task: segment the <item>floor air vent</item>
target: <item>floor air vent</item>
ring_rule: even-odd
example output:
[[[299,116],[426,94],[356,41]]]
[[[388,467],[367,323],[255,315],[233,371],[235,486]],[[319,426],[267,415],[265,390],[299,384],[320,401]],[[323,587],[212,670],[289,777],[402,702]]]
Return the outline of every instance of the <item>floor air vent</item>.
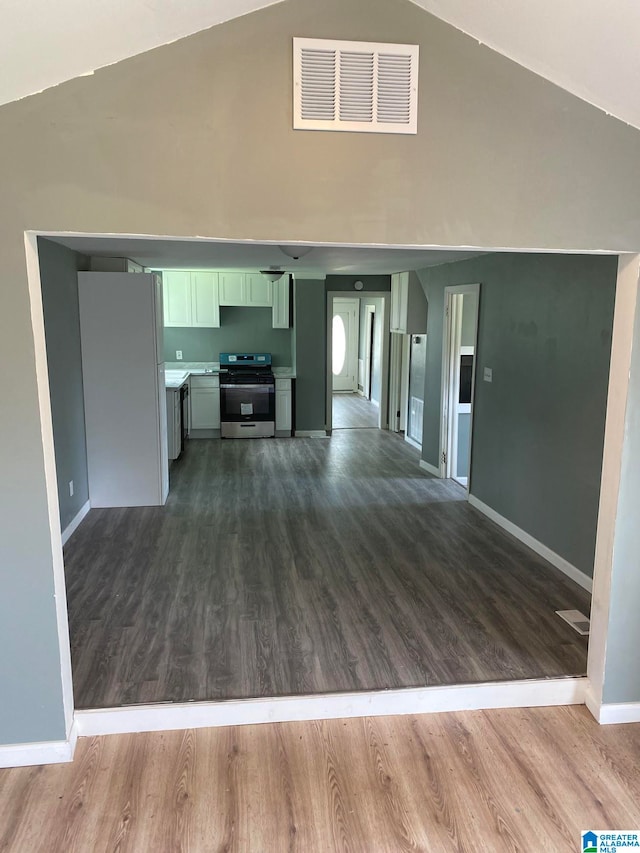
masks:
[[[578,633],[584,636],[589,635],[590,627],[590,619],[577,610],[565,610],[563,611],[555,611],[557,615],[561,617],[565,621]]]
[[[293,38],[294,129],[411,134],[417,134],[418,45],[411,45]]]

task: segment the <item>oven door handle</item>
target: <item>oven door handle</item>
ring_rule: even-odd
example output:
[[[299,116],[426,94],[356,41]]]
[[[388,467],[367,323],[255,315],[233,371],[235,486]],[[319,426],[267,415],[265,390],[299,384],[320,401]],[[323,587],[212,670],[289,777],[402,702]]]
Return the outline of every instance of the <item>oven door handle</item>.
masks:
[[[274,383],[250,384],[237,384],[225,383],[220,385],[220,389],[245,389],[249,390],[256,389],[269,389],[274,387]]]

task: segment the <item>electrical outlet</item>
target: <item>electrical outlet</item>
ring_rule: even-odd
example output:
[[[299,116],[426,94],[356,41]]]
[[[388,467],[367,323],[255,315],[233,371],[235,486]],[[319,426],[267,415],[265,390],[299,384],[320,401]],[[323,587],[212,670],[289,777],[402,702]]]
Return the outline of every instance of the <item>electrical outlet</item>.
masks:
[[[176,360],[181,361],[179,360],[183,360],[183,354],[182,350],[176,350]]]
[[[492,369],[485,366],[484,371],[483,378],[485,382],[487,382],[491,383],[492,381]]]
[[[70,482],[69,480],[69,493],[70,497],[74,495],[74,483],[72,479]]]

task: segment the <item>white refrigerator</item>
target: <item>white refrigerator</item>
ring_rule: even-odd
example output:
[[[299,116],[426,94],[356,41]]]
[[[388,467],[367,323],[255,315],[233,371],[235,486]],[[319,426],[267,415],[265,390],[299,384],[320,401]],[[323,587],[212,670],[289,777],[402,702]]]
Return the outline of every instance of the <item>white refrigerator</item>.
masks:
[[[125,507],[163,505],[167,499],[169,486],[163,331],[162,280],[155,274],[80,272],[78,278],[85,416],[90,503],[92,507]]]

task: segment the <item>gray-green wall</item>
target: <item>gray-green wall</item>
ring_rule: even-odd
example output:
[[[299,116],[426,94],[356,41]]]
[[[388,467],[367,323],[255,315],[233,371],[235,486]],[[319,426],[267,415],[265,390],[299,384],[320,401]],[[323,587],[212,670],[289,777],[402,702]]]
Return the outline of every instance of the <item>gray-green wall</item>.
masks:
[[[420,277],[429,301],[428,352],[422,458],[437,466],[439,449],[444,287],[451,284],[481,283],[470,493],[560,555],[585,574],[592,576],[600,482],[617,260],[609,256],[495,254],[420,271]],[[493,383],[482,381],[483,367],[493,368]]]
[[[272,308],[248,308],[227,306],[220,309],[221,327],[214,329],[208,329],[173,327],[164,327],[164,357],[167,362],[176,362],[176,350],[182,350],[184,361],[192,362],[209,361],[219,362],[219,352],[271,352],[273,359],[273,365],[279,367],[292,367],[292,329],[272,329]]]
[[[296,430],[324,430],[326,425],[325,400],[326,350],[326,302],[324,280],[296,280],[294,286],[295,314],[296,363],[295,407]]]
[[[0,742],[47,740],[61,705],[61,663],[57,625],[53,581],[54,568],[24,234],[27,229],[311,243],[418,246],[425,245],[633,251],[640,249],[640,197],[636,181],[640,162],[640,133],[565,92],[404,0],[367,0],[335,0],[288,0],[0,108],[0,383],[16,392],[0,416],[0,469],[5,486],[0,493],[0,681],[3,691]],[[418,44],[420,49],[419,119],[417,135],[317,133],[292,129],[291,38],[298,35]],[[29,537],[15,535],[29,519]],[[42,716],[28,717],[32,705]]]
[[[89,499],[86,448],[77,275],[78,270],[87,269],[86,258],[52,241],[39,238],[38,245],[46,339],[47,356],[61,526],[63,531]],[[69,495],[69,481],[74,482],[74,496]]]

